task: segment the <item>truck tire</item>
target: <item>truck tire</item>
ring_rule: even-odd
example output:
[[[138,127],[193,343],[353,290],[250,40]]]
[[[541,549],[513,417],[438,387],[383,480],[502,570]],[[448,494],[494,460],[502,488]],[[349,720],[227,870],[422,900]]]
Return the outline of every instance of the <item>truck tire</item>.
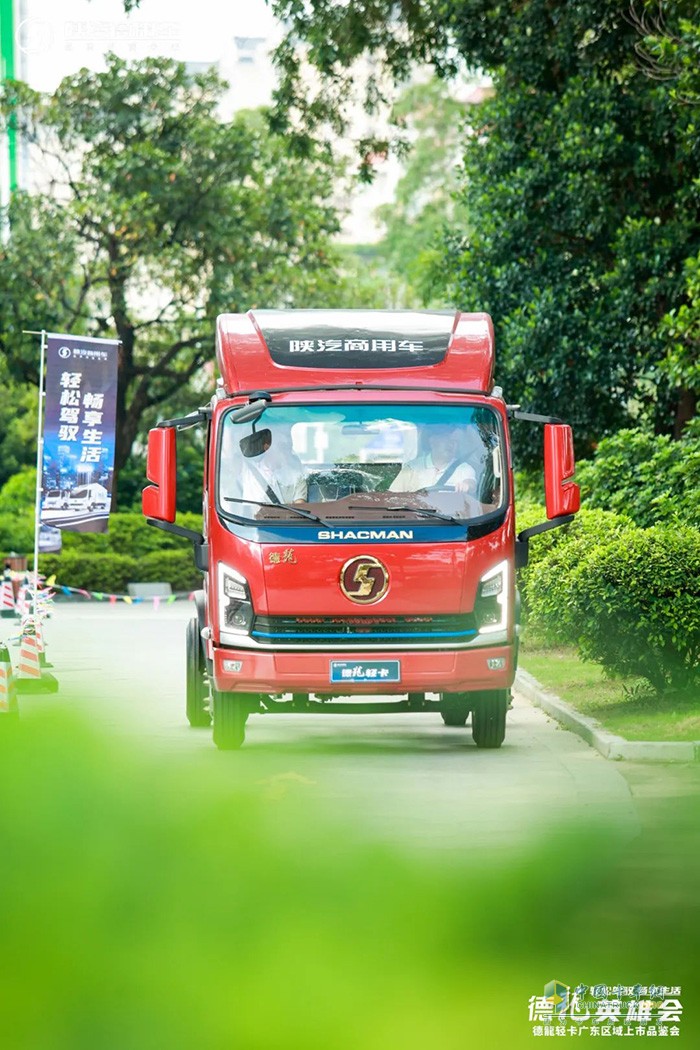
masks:
[[[205,727],[211,725],[211,716],[207,706],[208,692],[204,676],[204,662],[198,620],[194,618],[187,623],[186,642],[186,716],[191,727]]]
[[[470,702],[468,698],[459,694],[441,694],[440,713],[443,721],[445,725],[453,727],[460,727],[465,725],[470,711]]]
[[[495,749],[500,747],[504,740],[506,729],[506,716],[509,699],[508,690],[499,690],[480,693],[473,702],[472,715],[472,736],[477,748]]]
[[[213,737],[216,747],[221,750],[239,750],[243,744],[245,739],[245,727],[249,711],[248,696],[227,692],[222,692],[212,689],[213,703]]]

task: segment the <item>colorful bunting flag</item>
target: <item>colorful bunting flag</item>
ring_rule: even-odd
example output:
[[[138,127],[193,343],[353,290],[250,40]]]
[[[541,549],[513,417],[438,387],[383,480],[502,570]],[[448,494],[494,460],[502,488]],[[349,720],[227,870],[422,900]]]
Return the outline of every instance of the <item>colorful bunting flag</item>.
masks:
[[[43,609],[48,608],[57,592],[65,596],[78,595],[88,600],[108,601],[110,605],[114,605],[118,602],[136,606],[145,602],[152,602],[154,609],[159,609],[162,603],[169,605],[178,600],[195,600],[196,591],[177,592],[167,596],[162,595],[146,596],[135,596],[120,594],[115,594],[99,591],[90,591],[84,588],[71,587],[67,585],[55,582],[55,577],[51,577],[51,584],[55,590],[44,589],[39,591],[37,598],[37,605]],[[32,596],[28,594],[28,601],[33,602]]]

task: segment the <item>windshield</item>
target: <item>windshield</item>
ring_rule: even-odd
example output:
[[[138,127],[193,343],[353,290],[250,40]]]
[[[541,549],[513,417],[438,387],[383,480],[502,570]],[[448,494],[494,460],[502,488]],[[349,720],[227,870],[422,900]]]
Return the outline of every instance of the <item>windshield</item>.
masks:
[[[219,465],[219,508],[227,516],[249,520],[293,520],[304,526],[309,520],[336,521],[468,521],[499,510],[505,498],[503,445],[498,414],[485,406],[385,405],[303,405],[268,408],[256,422],[234,423],[229,412],[224,418]]]

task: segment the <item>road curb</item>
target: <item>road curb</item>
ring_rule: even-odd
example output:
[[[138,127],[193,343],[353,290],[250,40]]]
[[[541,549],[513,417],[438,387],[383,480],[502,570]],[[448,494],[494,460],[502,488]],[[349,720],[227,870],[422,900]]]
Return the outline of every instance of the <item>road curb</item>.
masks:
[[[627,760],[641,762],[691,762],[700,761],[700,742],[632,741],[606,731],[596,720],[580,714],[569,704],[545,688],[528,672],[518,669],[514,686],[515,691],[594,747],[606,758],[612,760]]]

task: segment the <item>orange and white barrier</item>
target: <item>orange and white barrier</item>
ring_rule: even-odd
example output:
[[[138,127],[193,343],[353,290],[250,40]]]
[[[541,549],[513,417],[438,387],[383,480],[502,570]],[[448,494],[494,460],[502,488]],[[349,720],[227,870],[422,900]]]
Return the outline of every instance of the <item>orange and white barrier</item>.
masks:
[[[23,631],[20,646],[20,652],[18,670],[20,678],[31,679],[41,679],[41,673],[39,655],[39,650],[36,636],[34,632],[33,624],[27,624]]]
[[[19,693],[52,693],[58,691],[58,683],[55,677],[46,670],[51,666],[46,660],[40,622],[28,617],[23,624],[20,641],[20,650],[16,688]]]
[[[35,637],[37,651],[42,655],[45,650],[45,645],[43,637],[43,629],[41,617],[36,618],[30,613],[24,615],[21,626],[21,637],[26,635]]]
[[[5,617],[10,617],[15,615],[15,604],[12,580],[8,577],[4,577],[0,586],[0,616]]]

